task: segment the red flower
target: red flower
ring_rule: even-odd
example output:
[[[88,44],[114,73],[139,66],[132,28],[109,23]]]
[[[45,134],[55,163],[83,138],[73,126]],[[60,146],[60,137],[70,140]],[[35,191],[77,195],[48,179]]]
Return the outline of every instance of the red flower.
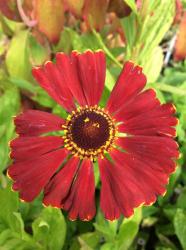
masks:
[[[175,127],[177,120],[174,116],[175,110],[173,105],[169,104],[161,105],[153,89],[143,90],[146,84],[146,77],[142,72],[142,68],[130,62],[126,62],[104,109],[98,106],[104,87],[106,65],[103,51],[93,52],[89,50],[82,54],[73,51],[70,56],[58,52],[56,58],[56,64],[48,62],[42,67],[33,69],[33,76],[54,100],[66,109],[69,114],[66,120],[46,112],[31,110],[19,115],[15,119],[16,130],[19,135],[11,144],[13,164],[8,168],[8,175],[14,180],[13,189],[19,192],[21,199],[30,203],[44,188],[44,197],[43,202],[46,206],[51,205],[69,211],[69,218],[73,220],[78,217],[82,220],[89,220],[93,218],[96,211],[94,197],[95,190],[94,175],[94,162],[98,160],[102,185],[101,190],[101,208],[106,219],[113,220],[118,218],[122,214],[127,217],[133,215],[133,209],[143,204],[148,205],[156,201],[157,195],[164,195],[170,174],[176,170],[175,158],[179,156],[177,143],[171,138],[175,136]],[[63,136],[44,136],[44,133],[63,130]]]

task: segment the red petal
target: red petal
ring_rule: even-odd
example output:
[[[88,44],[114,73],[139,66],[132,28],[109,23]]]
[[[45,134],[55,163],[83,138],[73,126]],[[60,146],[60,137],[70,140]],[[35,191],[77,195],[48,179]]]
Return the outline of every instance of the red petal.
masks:
[[[19,137],[10,142],[10,146],[12,150],[11,154],[11,158],[17,161],[30,159],[33,158],[37,158],[37,157],[47,153],[60,147],[63,145],[63,141],[62,137],[52,136],[48,136],[44,137]]]
[[[50,96],[63,106],[69,111],[75,108],[73,101],[73,96],[81,106],[90,105],[94,105],[98,104],[102,94],[104,86],[106,65],[105,62],[105,57],[102,51],[95,52],[87,51],[81,55],[76,52],[72,52],[70,56],[68,56],[62,53],[58,53],[56,56],[56,65],[51,62],[47,62],[43,68],[40,67],[33,69],[33,75],[43,88],[47,91]]]
[[[54,131],[62,130],[62,125],[65,123],[63,119],[50,113],[45,112],[36,110],[29,110],[17,116],[14,121],[16,126],[16,132],[21,136],[37,136],[43,133]]]
[[[130,102],[125,105],[121,106],[123,107],[113,116],[119,121],[124,121],[131,118],[136,116],[136,115],[150,111],[156,107],[159,106],[160,102],[156,98],[156,94],[154,90],[153,89],[149,89],[141,93],[134,99]]]
[[[122,132],[135,135],[163,135],[174,136],[175,134],[175,129],[171,126],[175,126],[178,122],[177,118],[176,118],[171,115],[175,113],[175,108],[170,104],[164,104],[160,106],[159,107],[144,113],[142,112],[137,113],[136,115],[119,126],[119,131]]]
[[[115,209],[117,217],[118,215],[118,211],[122,211],[120,212],[126,217],[130,217],[133,213],[133,209],[138,206],[142,204],[145,198],[139,183],[135,183],[135,179],[133,175],[130,174],[128,170],[126,172],[125,168],[125,164],[124,167],[117,163],[112,164],[109,160],[105,159],[98,162],[101,166],[105,168],[105,172],[107,177],[107,182],[109,179],[109,182],[107,183],[112,191],[112,196],[110,197],[112,205],[112,209]],[[103,211],[106,216],[107,213],[110,217],[112,215],[108,212],[109,207],[106,208],[102,207]],[[109,199],[110,198],[105,198],[107,195],[110,195],[110,193],[105,194],[101,198]],[[100,202],[103,204],[103,200]],[[116,206],[117,203],[117,208]]]
[[[77,101],[82,106],[86,105],[87,103],[81,83],[78,77],[78,68],[76,58],[79,55],[75,52],[73,52],[72,51],[71,56],[68,56],[63,53],[57,53],[56,56],[56,63],[59,70],[62,76],[63,82],[64,80],[64,85],[68,86],[72,94]]]
[[[134,137],[124,138],[120,138],[117,140],[117,144],[129,153],[132,157],[136,157],[140,160],[144,162],[153,168],[158,170],[163,171],[169,174],[175,171],[175,166],[176,166],[173,160],[172,159],[176,158],[179,156],[178,147],[177,143],[170,138],[166,137],[162,137],[140,136],[136,136]]]
[[[78,67],[78,72],[81,83],[88,105],[93,106],[98,104],[100,100],[104,87],[106,66],[104,53],[102,51],[98,51],[94,53],[92,51],[88,50],[86,52],[80,55],[77,55]]]
[[[107,166],[108,165],[107,161],[99,159],[99,165],[101,181],[102,185],[101,185],[100,204],[100,206],[106,219],[111,221],[119,218],[120,216],[120,210],[116,202],[112,189],[112,185],[111,181],[112,181],[109,177]]]
[[[20,162],[12,164],[9,168],[8,170],[8,174],[15,182],[13,186],[14,191],[19,191],[20,195],[20,198],[24,200],[29,202],[33,200],[41,191],[60,166],[68,154],[68,151],[65,149],[59,149],[61,150],[54,151],[44,155],[36,159],[33,159]]]
[[[186,41],[186,27],[185,29],[186,23],[186,11],[184,11],[179,27],[176,43],[175,45],[174,60],[179,61],[184,60],[186,57],[186,45],[185,47]]]
[[[123,173],[123,179],[126,186],[131,187],[130,180],[136,188],[132,188],[132,190],[131,190],[134,201],[139,199],[139,196],[141,193],[142,203],[148,205],[155,201],[157,195],[163,195],[165,192],[165,186],[167,185],[168,181],[168,177],[169,175],[163,171],[153,168],[150,161],[149,162],[145,162],[142,160],[137,159],[135,156],[121,152],[117,150],[113,150],[111,153],[111,157],[113,158],[114,162],[114,164],[119,165],[121,169],[120,172],[121,177]]]
[[[137,96],[145,86],[146,82],[146,78],[144,74],[142,72],[142,68],[138,66],[133,66],[135,65],[131,62],[126,62],[120,75],[115,86],[114,86],[107,104],[107,109],[112,113],[113,113],[120,109],[123,105],[127,105],[126,104]]]
[[[78,217],[82,220],[91,220],[94,216],[96,211],[95,208],[95,203],[94,199],[95,187],[94,178],[93,165],[91,161],[89,160],[84,160],[78,172],[75,182],[72,187],[69,195],[65,201],[64,202],[64,209],[69,211],[69,218],[74,221]]]
[[[61,72],[56,65],[51,62],[47,62],[42,69],[42,67],[35,68],[31,71],[34,77],[41,86],[43,88],[44,88],[51,97],[68,111],[72,111],[75,107],[72,94],[71,93],[68,87],[68,85],[64,80],[63,76]]]
[[[173,139],[166,137],[145,136],[135,136],[131,137],[128,137],[120,138],[116,141],[117,145],[121,146],[124,149],[132,154],[139,154],[145,156],[154,155],[159,157],[163,157],[178,158],[179,154],[178,150],[178,145]]]
[[[79,159],[74,157],[70,159],[66,164],[52,179],[45,188],[44,192],[44,196],[43,203],[47,206],[49,205],[60,208],[62,207],[61,202],[66,198],[69,193],[71,187],[74,180],[74,177],[76,173],[79,163]]]

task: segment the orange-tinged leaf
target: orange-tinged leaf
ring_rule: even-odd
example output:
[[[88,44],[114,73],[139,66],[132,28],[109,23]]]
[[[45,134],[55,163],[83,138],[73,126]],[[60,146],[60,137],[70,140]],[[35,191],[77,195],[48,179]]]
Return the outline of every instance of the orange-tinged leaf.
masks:
[[[183,10],[183,6],[181,0],[175,0],[176,10],[175,16],[174,19],[173,24],[176,24],[180,22],[182,16]]]
[[[131,8],[123,1],[125,0],[110,0],[108,10],[109,12],[113,12],[116,13],[117,16],[121,18],[127,16],[131,13]]]
[[[0,13],[1,11],[3,15],[10,19],[15,21],[19,21],[21,20],[20,17],[17,7],[16,0],[0,0]]]
[[[63,28],[64,20],[64,5],[63,0],[36,0],[35,5],[35,18],[37,21],[39,31],[46,35],[50,42],[55,43],[57,43],[60,37],[60,34]]]
[[[174,60],[178,61],[182,60],[186,58],[186,10],[184,13],[179,27],[177,39],[175,47],[174,58]]]
[[[65,3],[67,7],[67,9],[71,11],[75,16],[80,17],[81,17],[83,8],[84,6],[84,4],[86,0],[65,0]]]
[[[28,16],[31,16],[34,6],[34,0],[24,0],[22,6],[23,4],[23,8],[25,12]]]
[[[86,0],[83,13],[83,16],[87,24],[87,25],[90,29],[93,28],[97,30],[99,30],[103,27],[105,22],[106,14],[108,8],[109,0]]]

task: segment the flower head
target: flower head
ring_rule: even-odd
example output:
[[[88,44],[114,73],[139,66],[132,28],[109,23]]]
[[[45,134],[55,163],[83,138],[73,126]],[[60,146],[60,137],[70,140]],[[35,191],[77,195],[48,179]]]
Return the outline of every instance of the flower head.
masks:
[[[131,62],[126,62],[104,108],[99,106],[104,87],[106,65],[103,51],[93,52],[89,50],[82,54],[73,51],[70,56],[60,53],[56,54],[56,63],[48,62],[42,67],[33,69],[33,76],[55,101],[65,108],[68,114],[66,121],[55,115],[41,111],[30,110],[17,116],[15,120],[16,130],[20,136],[9,143],[12,149],[11,156],[13,163],[8,170],[8,175],[14,180],[13,189],[19,192],[21,199],[30,202],[44,189],[43,203],[47,206],[49,205],[67,210],[70,219],[91,220],[94,216],[96,211],[94,197],[95,193],[94,172],[94,163],[98,162],[100,172],[101,184],[100,205],[105,218],[111,220],[117,219],[122,214],[127,217],[132,216],[134,208],[142,204],[148,205],[156,201],[157,196],[165,193],[169,175],[176,169],[175,159],[179,156],[177,143],[173,139],[177,120],[174,116],[175,110],[173,104],[160,104],[153,89],[143,90],[146,84],[146,79],[141,67],[135,65]],[[63,134],[58,136],[44,135],[53,131],[62,131]]]

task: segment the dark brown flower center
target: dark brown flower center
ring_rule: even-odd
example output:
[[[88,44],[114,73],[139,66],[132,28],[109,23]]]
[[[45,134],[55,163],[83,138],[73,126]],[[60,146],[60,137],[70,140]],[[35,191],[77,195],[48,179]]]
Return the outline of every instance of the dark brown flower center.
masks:
[[[97,107],[87,107],[81,108],[72,113],[68,118],[65,127],[65,131],[66,133],[64,137],[65,145],[72,153],[79,156],[83,158],[86,157],[93,159],[99,155],[103,155],[104,151],[108,151],[111,147],[114,141],[116,131],[113,119],[102,108],[95,106]]]

